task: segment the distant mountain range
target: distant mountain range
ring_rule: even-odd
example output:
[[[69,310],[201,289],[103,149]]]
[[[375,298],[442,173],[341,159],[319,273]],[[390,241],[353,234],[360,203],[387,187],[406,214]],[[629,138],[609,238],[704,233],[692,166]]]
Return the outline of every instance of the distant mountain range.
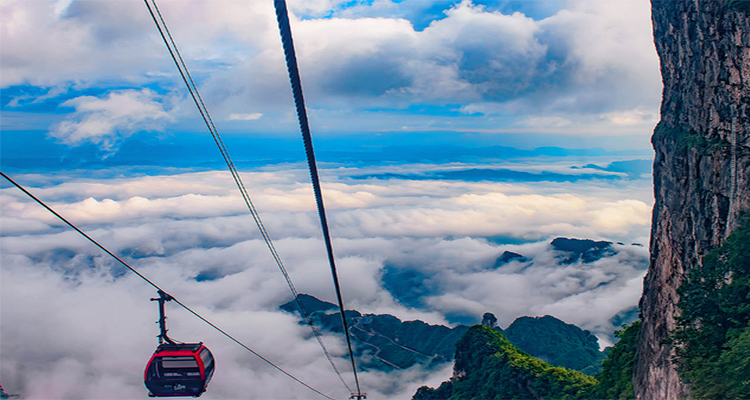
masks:
[[[403,321],[391,315],[385,314],[362,314],[354,310],[347,310],[346,315],[350,333],[354,340],[355,354],[359,359],[359,368],[382,370],[405,369],[418,364],[430,367],[452,361],[454,356],[454,344],[469,328],[461,325],[453,328],[440,325],[430,325],[422,321]],[[322,301],[310,295],[300,294],[299,298],[316,325],[331,332],[343,332],[340,314],[335,304]],[[281,306],[281,309],[290,312],[299,312],[297,301],[292,301]]]
[[[223,162],[212,147],[206,145],[210,140],[202,133],[182,132],[178,135],[156,135],[146,132],[136,133],[118,147],[116,152],[102,150],[92,142],[71,147],[49,136],[46,130],[22,130],[4,129],[0,151],[3,169],[11,171],[34,171],[120,168],[129,167],[138,169],[161,168],[188,168],[201,170],[223,168]],[[642,172],[650,171],[651,150],[608,151],[599,148],[573,149],[558,147],[542,147],[528,150],[505,146],[487,146],[427,145],[417,142],[394,146],[383,146],[383,143],[405,143],[401,132],[383,133],[378,134],[376,139],[319,138],[316,142],[316,153],[321,161],[362,165],[459,162],[484,164],[491,160],[526,160],[539,157],[545,159],[570,157],[595,159],[601,157],[634,158],[626,161],[615,161],[603,166],[592,164],[580,166],[595,172],[621,173],[636,177]],[[233,151],[235,162],[240,169],[279,164],[300,162],[305,156],[296,137],[264,137],[225,132],[222,136]],[[492,179],[512,180],[539,179],[535,174],[503,174],[463,172],[457,175],[447,174],[445,179],[462,179],[462,174],[467,174],[471,181],[484,175]],[[546,178],[566,180],[565,176],[553,174]],[[8,96],[5,88],[0,106],[6,104]],[[590,173],[589,177],[601,178],[607,174]],[[372,175],[377,178],[388,178],[388,175]]]
[[[431,171],[423,173],[377,173],[351,176],[355,179],[391,179],[414,180],[452,180],[476,182],[481,181],[504,182],[575,182],[594,179],[607,180],[640,179],[650,172],[651,159],[638,159],[611,166],[614,162],[605,167],[589,164],[582,167],[571,167],[571,173],[549,172],[551,171],[531,172],[506,168],[472,168]],[[580,173],[573,170],[588,169],[593,172]]]
[[[643,245],[636,243],[626,244],[617,242],[558,237],[550,241],[546,249],[530,249],[526,255],[523,246],[516,247],[511,251],[502,251],[505,244],[502,238],[490,238],[484,238],[491,244],[499,243],[497,255],[483,262],[475,267],[488,272],[496,270],[503,274],[531,274],[544,268],[559,268],[563,270],[570,266],[582,271],[588,269],[589,265],[603,259],[613,259],[609,271],[612,277],[600,283],[601,287],[608,285],[625,275],[620,275],[632,269],[645,270],[648,266],[648,256],[639,249]],[[431,309],[430,301],[433,297],[447,294],[447,290],[442,281],[441,270],[418,265],[387,260],[383,265],[381,279],[383,289],[387,290],[395,300],[404,306],[419,309]],[[449,310],[444,313],[446,319],[452,325],[458,324],[469,325],[477,322],[477,315],[472,315],[460,310]],[[631,308],[621,310],[611,321],[611,332],[623,325],[634,321],[638,313],[634,303]],[[622,252],[626,252],[626,257],[617,257]],[[622,269],[611,266],[623,265]],[[570,272],[573,279],[579,279]],[[600,330],[596,334],[604,334]]]
[[[611,248],[612,242],[604,241],[595,241],[587,239],[573,239],[558,237],[551,242],[552,247],[559,251],[569,253],[561,263],[568,264],[572,264],[580,259],[584,263],[590,263],[605,257],[611,256],[617,253]]]
[[[452,361],[456,351],[455,344],[468,330],[469,326],[459,325],[452,328],[440,325],[431,325],[419,320],[405,321],[388,314],[363,314],[354,310],[346,310],[346,316],[360,368],[386,371],[407,368],[418,365],[430,368]],[[485,317],[485,323],[496,331],[503,332],[512,343],[524,352],[548,362],[553,365],[570,368],[592,375],[598,372],[605,357],[603,352],[599,351],[598,340],[593,334],[551,316],[518,318],[504,331],[490,322],[495,318],[489,312]],[[305,294],[300,294],[299,299],[317,326],[331,332],[342,332],[341,318],[336,305]],[[293,313],[299,313],[297,302],[292,301],[281,306],[282,310]]]

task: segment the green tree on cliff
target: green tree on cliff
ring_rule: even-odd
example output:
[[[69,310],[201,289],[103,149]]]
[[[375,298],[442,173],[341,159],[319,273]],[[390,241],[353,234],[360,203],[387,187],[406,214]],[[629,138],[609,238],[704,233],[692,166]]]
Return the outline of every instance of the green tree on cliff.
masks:
[[[456,353],[454,371],[454,377],[436,389],[421,387],[414,396],[413,400],[452,399],[586,399],[588,392],[596,383],[595,379],[580,372],[560,367],[556,367],[522,352],[509,341],[502,333],[481,325],[474,325],[456,344]]]
[[[599,383],[590,391],[589,399],[631,399],[635,398],[634,389],[632,383],[632,379],[636,361],[637,353],[637,346],[642,323],[640,320],[621,330],[616,331],[615,334],[620,340],[610,349],[608,356],[604,361],[602,367],[602,371],[595,376]]]
[[[682,379],[689,385],[692,397],[718,399],[750,399],[750,218],[746,218],[743,222],[726,240],[722,246],[714,250],[703,258],[702,263],[690,271],[678,292],[681,296],[678,306],[682,312],[677,321],[677,329],[671,334],[677,348],[675,360]]]

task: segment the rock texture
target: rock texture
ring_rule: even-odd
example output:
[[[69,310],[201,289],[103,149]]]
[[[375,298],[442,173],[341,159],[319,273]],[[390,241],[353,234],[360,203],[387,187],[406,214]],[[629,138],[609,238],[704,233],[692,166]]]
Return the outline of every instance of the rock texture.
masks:
[[[640,399],[677,399],[688,393],[670,362],[672,350],[664,341],[675,325],[677,290],[686,271],[700,261],[701,256],[719,246],[736,225],[743,212],[750,211],[750,140],[748,136],[750,125],[750,25],[748,0],[652,0],[652,14],[655,43],[660,57],[664,87],[660,122],[654,132],[652,140],[655,151],[654,172],[655,199],[650,247],[651,255],[649,271],[645,279],[643,296],[640,303],[643,318],[634,383],[636,397]]]

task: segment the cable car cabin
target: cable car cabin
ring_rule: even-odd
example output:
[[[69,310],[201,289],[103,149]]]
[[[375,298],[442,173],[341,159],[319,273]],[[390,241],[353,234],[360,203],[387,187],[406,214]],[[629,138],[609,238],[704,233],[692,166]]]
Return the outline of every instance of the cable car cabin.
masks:
[[[198,397],[205,391],[214,372],[215,367],[214,358],[208,348],[201,343],[191,343],[177,344],[167,343],[159,345],[147,365],[144,374],[145,385],[149,391],[149,397],[193,396]]]

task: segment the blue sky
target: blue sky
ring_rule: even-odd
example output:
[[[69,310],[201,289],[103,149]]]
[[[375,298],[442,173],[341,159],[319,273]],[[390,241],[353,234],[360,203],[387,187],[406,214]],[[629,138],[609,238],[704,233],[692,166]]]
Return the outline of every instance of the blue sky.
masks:
[[[542,146],[649,150],[649,136],[657,117],[661,86],[651,37],[648,1],[452,1],[440,0],[368,1],[290,0],[294,32],[314,137],[331,138],[344,147],[376,142],[380,145],[412,144],[481,146],[504,145],[529,149]],[[46,138],[29,134],[25,154],[50,146],[49,142],[75,147],[91,144],[98,147],[100,159],[117,152],[134,134],[145,133],[164,139],[205,130],[145,9],[128,2],[60,1],[8,2],[3,3],[2,92],[2,137],[24,136],[27,131],[46,132]],[[221,132],[266,140],[297,137],[297,128],[271,4],[267,2],[239,2],[163,1],[160,6]]]
[[[650,135],[658,118],[661,83],[653,44],[648,0],[545,0],[511,1],[387,0],[289,0],[291,19],[346,305],[365,313],[390,313],[401,318],[448,324],[493,312],[504,327],[518,316],[550,314],[592,331],[607,345],[620,315],[631,314],[639,298],[648,257],[648,244],[652,201]],[[285,283],[268,253],[143,4],[139,1],[7,0],[0,3],[0,168],[186,303],[194,306],[264,355],[337,397],[346,397],[303,326],[276,307],[290,300]],[[155,346],[151,288],[122,270],[6,182],[0,184],[1,380],[6,390],[35,398],[100,398],[103,392],[122,399],[144,396],[140,370]],[[160,0],[159,5],[268,230],[298,290],[331,302],[334,297],[271,1]],[[213,349],[220,367],[205,398],[307,398],[308,393],[223,341],[189,315],[170,313],[170,331],[184,340],[204,340]],[[364,374],[365,390],[377,398],[408,399],[420,385],[435,385],[451,376],[447,368]],[[565,264],[548,242],[559,236],[618,242],[615,255],[592,263]],[[427,278],[421,301],[410,303],[388,290],[385,277],[394,270]],[[506,250],[522,254],[533,261],[496,267],[496,261]],[[326,345],[343,361],[345,345],[338,335],[326,335]],[[209,273],[217,279],[195,279]]]

